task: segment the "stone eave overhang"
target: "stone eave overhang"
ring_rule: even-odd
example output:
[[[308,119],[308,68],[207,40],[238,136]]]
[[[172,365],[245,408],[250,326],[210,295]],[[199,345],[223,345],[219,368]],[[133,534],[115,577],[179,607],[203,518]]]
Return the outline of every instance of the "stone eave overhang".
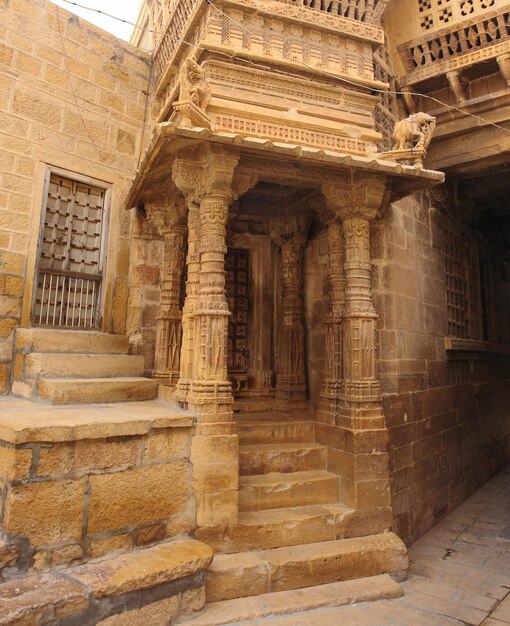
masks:
[[[444,181],[444,173],[382,159],[377,153],[371,156],[359,156],[260,138],[243,136],[231,133],[214,132],[204,128],[182,128],[171,122],[164,122],[156,125],[146,154],[136,173],[124,203],[126,209],[130,209],[142,205],[149,197],[153,197],[161,183],[167,181],[171,176],[171,164],[173,156],[181,149],[201,143],[211,143],[221,146],[234,148],[244,156],[286,161],[290,167],[296,166],[296,175],[301,182],[316,183],[317,167],[323,168],[324,174],[331,178],[336,169],[339,175],[351,172],[385,175],[391,182],[391,200],[396,200],[413,192],[430,188]],[[314,175],[306,179],[306,167],[314,167]],[[292,182],[283,180],[283,184]]]

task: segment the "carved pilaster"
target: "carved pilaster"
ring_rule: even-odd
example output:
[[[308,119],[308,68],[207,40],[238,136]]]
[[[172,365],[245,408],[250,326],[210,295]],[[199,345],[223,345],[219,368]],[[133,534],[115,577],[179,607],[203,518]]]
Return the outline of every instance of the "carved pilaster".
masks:
[[[289,217],[275,227],[280,233],[280,240],[282,259],[282,322],[279,346],[279,365],[276,384],[276,397],[287,400],[301,400],[306,399],[307,391],[305,368],[305,339],[304,316],[303,283],[303,255],[310,221],[307,216],[300,215],[296,217]]]
[[[161,289],[161,301],[156,326],[156,345],[154,377],[167,384],[175,385],[178,379],[180,369],[181,327],[180,290],[186,250],[186,231],[185,216],[186,212],[184,200],[177,192],[173,201],[163,204],[152,204],[146,205],[147,217],[163,237],[164,253]]]
[[[340,222],[335,217],[327,216],[326,220],[329,249],[329,282],[330,308],[325,322],[326,330],[326,369],[322,388],[319,414],[320,420],[334,424],[338,409],[338,400],[343,376],[342,365],[342,323],[345,298],[344,244],[342,227]]]
[[[180,374],[176,389],[175,397],[178,401],[185,402],[187,397],[193,376],[194,352],[196,318],[200,264],[199,249],[200,232],[199,213],[199,207],[194,201],[190,201],[188,211],[188,239],[186,263],[187,267],[187,274],[185,298],[182,314],[182,335],[180,365]]]
[[[382,422],[380,385],[376,378],[375,359],[375,325],[377,316],[372,302],[371,285],[370,241],[370,223],[377,215],[385,195],[385,180],[378,178],[366,178],[354,183],[343,183],[323,185],[323,192],[330,207],[342,223],[345,245],[344,269],[345,273],[345,300],[343,304],[342,325],[342,360],[341,371],[342,383],[339,390],[341,398],[338,413],[335,417],[336,422],[350,428],[364,428],[366,419],[373,425],[379,417]]]

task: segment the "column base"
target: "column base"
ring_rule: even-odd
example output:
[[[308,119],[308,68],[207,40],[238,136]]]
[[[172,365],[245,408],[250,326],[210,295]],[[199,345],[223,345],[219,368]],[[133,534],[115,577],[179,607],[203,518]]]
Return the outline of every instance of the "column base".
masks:
[[[197,424],[192,440],[191,456],[192,472],[192,485],[197,507],[197,525],[201,527],[210,526],[231,525],[237,521],[238,513],[238,483],[239,477],[238,440],[233,419],[233,401],[231,384],[227,381],[203,380],[193,380],[190,385],[187,399],[189,408],[196,416]]]
[[[175,394],[175,399],[179,402],[184,404],[188,402],[187,401],[191,383],[191,380],[187,379],[179,378],[176,385]]]
[[[300,375],[277,375],[276,391],[275,395],[278,400],[301,401],[307,399],[307,389],[305,377]]]
[[[378,429],[355,430],[319,422],[316,425],[316,442],[328,446],[328,470],[340,476],[340,490],[341,502],[354,508],[386,507],[391,505],[388,452],[389,442],[389,434],[385,428]]]

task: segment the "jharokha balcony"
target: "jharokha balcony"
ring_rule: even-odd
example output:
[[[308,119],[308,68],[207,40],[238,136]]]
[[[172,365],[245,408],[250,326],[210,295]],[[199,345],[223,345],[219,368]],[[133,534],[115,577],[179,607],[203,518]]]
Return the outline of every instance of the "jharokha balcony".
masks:
[[[388,5],[384,17],[397,83],[404,94],[405,103],[410,112],[425,110],[438,118],[434,143],[429,154],[431,167],[448,170],[462,160],[466,167],[466,150],[476,161],[476,153],[488,155],[486,150],[491,150],[494,129],[488,121],[505,126],[510,118],[510,5],[503,0],[394,0]],[[480,127],[468,140],[459,140],[460,136],[476,125]],[[506,139],[497,147],[500,153],[508,149]],[[465,113],[484,118],[476,120]]]

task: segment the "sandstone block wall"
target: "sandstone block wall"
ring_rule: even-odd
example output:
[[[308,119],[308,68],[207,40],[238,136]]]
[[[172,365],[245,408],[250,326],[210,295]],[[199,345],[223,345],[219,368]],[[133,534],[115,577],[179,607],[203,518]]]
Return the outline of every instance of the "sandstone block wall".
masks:
[[[57,426],[48,430],[50,436],[34,436],[22,443],[0,440],[0,503],[1,537],[10,567],[24,571],[30,568],[39,571],[99,557],[111,552],[129,550],[190,532],[194,525],[194,501],[191,494],[191,467],[190,463],[191,417],[174,426],[144,420],[133,425],[112,423],[109,436],[97,440],[90,432],[86,437],[75,440]],[[0,540],[0,569],[3,554]],[[76,417],[70,416],[71,426]]]
[[[149,87],[150,56],[76,17],[46,0],[3,0],[0,4],[0,361],[0,392],[6,392],[8,385],[14,327],[28,324],[46,167],[51,165],[111,183],[112,195],[103,331],[125,332],[132,214],[124,211],[121,205],[140,155]]]
[[[510,402],[508,357],[494,352],[445,351],[445,338],[449,335],[445,267],[445,226],[453,224],[443,208],[437,209],[425,193],[395,203],[373,229],[372,254],[374,261],[373,287],[378,319],[379,352],[378,373],[383,387],[385,416],[390,435],[390,464],[394,530],[407,541],[422,534],[442,517],[458,505],[510,459],[510,423],[508,412]],[[500,300],[508,292],[509,284],[493,256],[494,274],[500,282],[493,286]],[[506,308],[492,302],[489,312],[494,328],[505,326]],[[460,237],[465,237],[458,224]]]

